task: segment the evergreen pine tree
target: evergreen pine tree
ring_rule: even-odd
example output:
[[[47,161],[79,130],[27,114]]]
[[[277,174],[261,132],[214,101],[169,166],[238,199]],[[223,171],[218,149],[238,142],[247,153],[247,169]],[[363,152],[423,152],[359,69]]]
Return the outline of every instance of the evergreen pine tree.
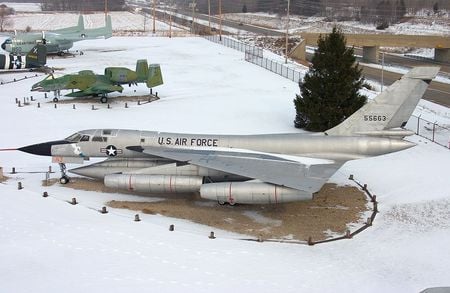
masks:
[[[318,48],[314,54],[310,68],[304,79],[303,83],[299,83],[301,95],[296,95],[294,101],[296,112],[295,126],[298,128],[304,128],[310,131],[324,131],[333,127],[340,123],[365,104],[367,97],[357,92],[363,87],[364,79],[361,75],[361,70],[355,60],[353,48],[347,48],[345,38],[340,29],[334,27],[332,33],[326,36],[320,36],[318,42]]]

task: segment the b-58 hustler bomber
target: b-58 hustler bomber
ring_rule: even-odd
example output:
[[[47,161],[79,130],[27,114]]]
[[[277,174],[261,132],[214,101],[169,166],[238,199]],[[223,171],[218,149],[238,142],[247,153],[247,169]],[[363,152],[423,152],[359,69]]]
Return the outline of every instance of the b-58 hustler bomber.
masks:
[[[309,200],[346,161],[391,153],[407,149],[416,145],[403,139],[414,132],[403,129],[415,107],[439,69],[435,67],[419,67],[413,69],[375,98],[338,125],[322,133],[305,133],[250,135],[201,135],[115,129],[96,129],[80,131],[63,140],[37,144],[19,148],[20,151],[38,155],[52,156],[54,162],[60,163],[62,174],[60,182],[67,183],[69,179],[66,174],[65,163],[82,163],[92,157],[106,157],[105,161],[70,170],[70,172],[89,177],[103,179],[106,186],[110,188],[152,193],[176,193],[199,192],[201,197],[222,203],[265,204]]]
[[[33,85],[31,91],[47,92],[52,91],[55,93],[54,102],[58,102],[61,90],[78,89],[78,91],[67,94],[66,96],[70,97],[101,96],[100,100],[103,104],[107,102],[107,94],[115,91],[122,92],[123,90],[122,84],[136,85],[139,83],[146,83],[148,88],[152,88],[162,84],[163,82],[160,66],[159,64],[152,64],[148,65],[147,60],[138,60],[136,64],[136,71],[123,67],[106,67],[103,75],[97,74],[90,70],[85,70],[81,71],[76,74],[69,74],[56,78],[52,75],[47,76],[45,79]]]

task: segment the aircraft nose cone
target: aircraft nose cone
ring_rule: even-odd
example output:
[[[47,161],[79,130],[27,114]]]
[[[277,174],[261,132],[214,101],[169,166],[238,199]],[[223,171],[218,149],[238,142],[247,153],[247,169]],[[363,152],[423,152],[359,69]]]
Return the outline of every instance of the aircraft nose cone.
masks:
[[[70,144],[70,142],[63,140],[59,140],[61,141],[53,141],[30,145],[19,148],[17,149],[20,151],[36,155],[47,156],[51,156],[51,147],[54,145],[66,144]]]
[[[6,50],[6,46],[5,41],[3,44],[2,42],[1,48],[4,50]]]

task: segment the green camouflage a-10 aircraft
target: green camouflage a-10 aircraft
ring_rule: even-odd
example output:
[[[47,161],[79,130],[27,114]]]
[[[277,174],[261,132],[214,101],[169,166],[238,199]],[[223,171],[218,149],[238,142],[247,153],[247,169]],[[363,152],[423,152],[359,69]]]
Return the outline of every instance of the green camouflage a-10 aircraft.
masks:
[[[7,39],[1,44],[1,48],[6,51],[18,55],[23,55],[30,51],[36,44],[41,44],[45,45],[48,53],[57,53],[61,55],[72,47],[74,42],[89,39],[94,39],[102,37],[107,38],[112,37],[112,25],[111,16],[107,15],[105,26],[103,27],[91,29],[85,29],[83,15],[79,16],[78,24],[75,26],[64,28],[46,32],[33,32],[19,33]]]
[[[93,73],[91,70],[87,70],[81,71],[76,74],[69,74],[56,78],[52,75],[47,76],[45,79],[33,85],[31,91],[49,92],[52,91],[55,93],[54,102],[59,100],[61,90],[73,89],[78,89],[79,91],[67,94],[68,97],[75,97],[96,96],[101,95],[100,102],[107,103],[107,94],[114,91],[123,92],[122,84],[137,85],[137,83],[145,83],[149,89],[157,86],[163,84],[163,80],[161,70],[159,64],[152,64],[148,65],[147,60],[143,60],[138,60],[136,64],[136,71],[131,70],[123,67],[111,67],[105,68],[103,75]]]

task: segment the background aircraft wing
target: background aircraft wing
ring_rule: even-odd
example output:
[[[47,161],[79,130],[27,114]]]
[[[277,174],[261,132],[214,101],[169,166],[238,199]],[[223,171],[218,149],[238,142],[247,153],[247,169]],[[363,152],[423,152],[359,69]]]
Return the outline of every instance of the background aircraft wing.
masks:
[[[117,91],[122,92],[123,88],[122,86],[109,84],[105,83],[100,83],[98,82],[91,87],[86,90],[88,90],[93,93],[107,93]]]
[[[128,149],[142,152],[150,155],[157,156],[221,171],[242,176],[261,180],[270,183],[280,185],[314,193],[318,191],[335,172],[342,166],[344,162],[338,162],[322,159],[318,159],[303,157],[286,156],[277,154],[269,153],[254,152],[246,150],[234,150],[196,149],[180,148],[158,147],[128,147]]]

